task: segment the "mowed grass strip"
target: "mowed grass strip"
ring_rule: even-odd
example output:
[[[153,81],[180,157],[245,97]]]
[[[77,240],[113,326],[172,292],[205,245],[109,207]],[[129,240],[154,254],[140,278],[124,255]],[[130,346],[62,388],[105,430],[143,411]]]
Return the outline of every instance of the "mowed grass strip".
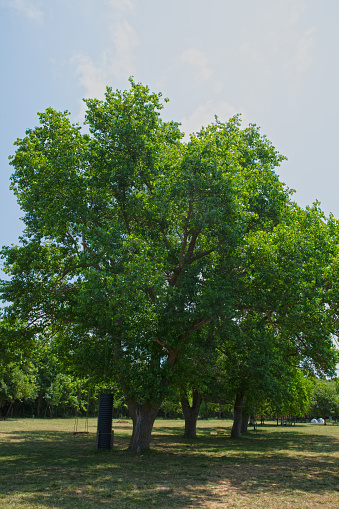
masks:
[[[152,450],[141,455],[126,451],[132,428],[131,421],[114,422],[114,448],[110,451],[97,451],[95,447],[96,419],[89,419],[89,434],[73,434],[75,420],[63,419],[34,419],[0,421],[0,508],[71,508],[182,508],[245,508],[312,508],[316,507],[339,508],[339,426],[300,424],[292,427],[262,426],[237,441],[230,438],[231,422],[218,420],[198,421],[198,440],[183,439],[183,422],[179,420],[156,420],[153,433]],[[78,431],[85,431],[85,420],[79,419]]]

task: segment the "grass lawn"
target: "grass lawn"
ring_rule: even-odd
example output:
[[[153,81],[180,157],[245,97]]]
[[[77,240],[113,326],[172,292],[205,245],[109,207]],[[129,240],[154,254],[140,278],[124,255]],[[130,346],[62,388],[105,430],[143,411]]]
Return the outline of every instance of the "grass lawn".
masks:
[[[235,440],[230,438],[231,422],[218,420],[198,421],[198,440],[183,439],[183,421],[156,420],[151,451],[141,456],[126,451],[132,427],[130,421],[114,422],[115,437],[113,451],[97,451],[95,447],[96,419],[89,419],[89,434],[73,434],[75,420],[61,419],[14,419],[0,422],[0,508],[56,508],[60,509],[115,508],[251,508],[279,509],[284,508],[339,508],[339,426],[302,424],[291,427],[259,426],[257,432],[251,431],[248,436]],[[78,430],[85,430],[85,420],[79,420]]]

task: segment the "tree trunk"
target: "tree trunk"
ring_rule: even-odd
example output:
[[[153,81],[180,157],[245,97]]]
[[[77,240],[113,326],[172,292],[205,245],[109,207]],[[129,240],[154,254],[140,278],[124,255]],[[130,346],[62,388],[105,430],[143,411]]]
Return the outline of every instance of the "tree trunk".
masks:
[[[244,395],[242,393],[238,393],[236,396],[234,407],[234,420],[231,432],[231,437],[234,438],[239,438],[241,434],[242,416],[242,412]]]
[[[142,405],[131,399],[127,399],[127,403],[133,423],[133,432],[128,449],[138,453],[147,450],[150,446],[151,434],[154,422],[161,404],[154,405],[149,402],[145,403]]]
[[[14,402],[11,402],[8,408],[6,413],[5,418],[6,419],[9,417],[11,410],[13,415],[13,406]]]
[[[186,396],[187,395],[183,395],[181,399],[181,405],[183,413],[185,420],[185,427],[184,438],[197,438],[196,431],[197,420],[202,399],[202,395],[198,391],[194,390],[193,393],[193,399],[192,406],[190,406],[189,402]]]
[[[37,408],[37,418],[40,418],[41,408],[42,399],[42,395],[39,395],[38,399]]]
[[[241,433],[244,434],[248,433],[248,424],[249,416],[246,414],[242,414],[241,429]]]

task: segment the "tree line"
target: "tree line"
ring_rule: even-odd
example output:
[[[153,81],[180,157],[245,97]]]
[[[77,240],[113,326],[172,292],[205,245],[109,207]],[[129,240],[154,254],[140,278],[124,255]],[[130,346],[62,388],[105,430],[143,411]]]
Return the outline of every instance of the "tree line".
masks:
[[[171,391],[178,391],[185,419],[185,436],[194,436],[201,401],[207,394],[233,401],[234,420],[232,436],[239,437],[256,402],[267,400],[281,409],[287,394],[298,405],[308,376],[334,377],[338,358],[336,346],[338,315],[338,223],[334,217],[325,218],[318,203],[303,209],[292,200],[293,193],[280,180],[275,170],[284,159],[254,123],[242,129],[239,115],[224,123],[217,119],[185,141],[178,122],[161,120],[160,112],[164,107],[161,94],[152,93],[149,88],[131,79],[128,91],[106,89],[105,100],[85,99],[87,132],[70,121],[69,113],[48,109],[39,115],[39,126],[26,131],[26,137],[16,140],[11,186],[24,213],[25,229],[18,245],[2,248],[5,270],[10,278],[1,283],[2,297],[6,304],[0,326],[4,365],[29,356],[41,345],[53,345],[58,356],[74,376],[93,377],[97,382],[112,379],[124,396],[134,426],[129,449],[136,451],[149,448],[154,418]]]
[[[113,415],[115,419],[129,418],[128,409],[121,391],[114,381],[99,381],[87,376],[83,378],[78,377],[62,363],[49,344],[40,348],[34,357],[19,363],[9,363],[0,367],[0,413],[3,419],[17,417],[35,418],[76,417],[94,417],[98,415],[99,396],[102,391],[110,392],[114,394]],[[277,423],[281,424],[282,419],[293,421],[309,421],[312,417],[339,420],[339,380],[324,380],[301,373],[294,383],[292,391],[285,387],[285,393],[279,402],[266,397],[253,399],[252,404],[247,402],[246,425],[241,431],[247,431],[248,422],[277,419]],[[196,409],[196,419],[218,418],[222,419],[232,417],[233,411],[232,396],[227,387],[216,389],[214,381],[210,388],[206,386],[203,394],[187,390],[184,396],[180,390],[173,388],[161,404],[158,416],[164,418],[182,418],[186,419],[185,433],[188,438],[196,437],[196,429],[191,434],[190,418],[187,419],[187,404]]]

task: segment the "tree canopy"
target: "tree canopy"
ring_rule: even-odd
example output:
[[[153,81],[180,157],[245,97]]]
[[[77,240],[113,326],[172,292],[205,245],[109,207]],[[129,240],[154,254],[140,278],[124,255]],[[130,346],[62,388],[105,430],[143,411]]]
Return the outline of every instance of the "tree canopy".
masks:
[[[242,129],[238,115],[223,123],[217,119],[185,142],[177,122],[163,122],[160,116],[162,95],[151,93],[149,88],[130,79],[130,89],[122,92],[107,88],[105,100],[86,99],[89,134],[70,122],[69,113],[48,109],[39,115],[40,124],[16,142],[16,152],[10,161],[13,167],[12,188],[24,213],[25,228],[20,245],[3,248],[6,270],[12,279],[2,282],[2,297],[11,304],[6,313],[8,321],[14,316],[36,332],[52,326],[60,328],[68,339],[73,332],[85,344],[103,351],[108,345],[113,361],[112,368],[124,391],[134,424],[131,449],[148,448],[153,421],[169,384],[177,378],[181,358],[190,363],[190,352],[203,335],[197,333],[207,326],[216,327],[239,320],[244,311],[260,313],[290,341],[300,362],[307,360],[315,366],[330,370],[335,359],[330,337],[332,331],[325,312],[326,303],[320,290],[324,288],[322,270],[332,254],[322,256],[322,241],[329,238],[327,222],[315,211],[299,212],[290,199],[290,192],[280,181],[274,170],[284,159],[254,124]],[[318,240],[316,255],[309,257]]]

